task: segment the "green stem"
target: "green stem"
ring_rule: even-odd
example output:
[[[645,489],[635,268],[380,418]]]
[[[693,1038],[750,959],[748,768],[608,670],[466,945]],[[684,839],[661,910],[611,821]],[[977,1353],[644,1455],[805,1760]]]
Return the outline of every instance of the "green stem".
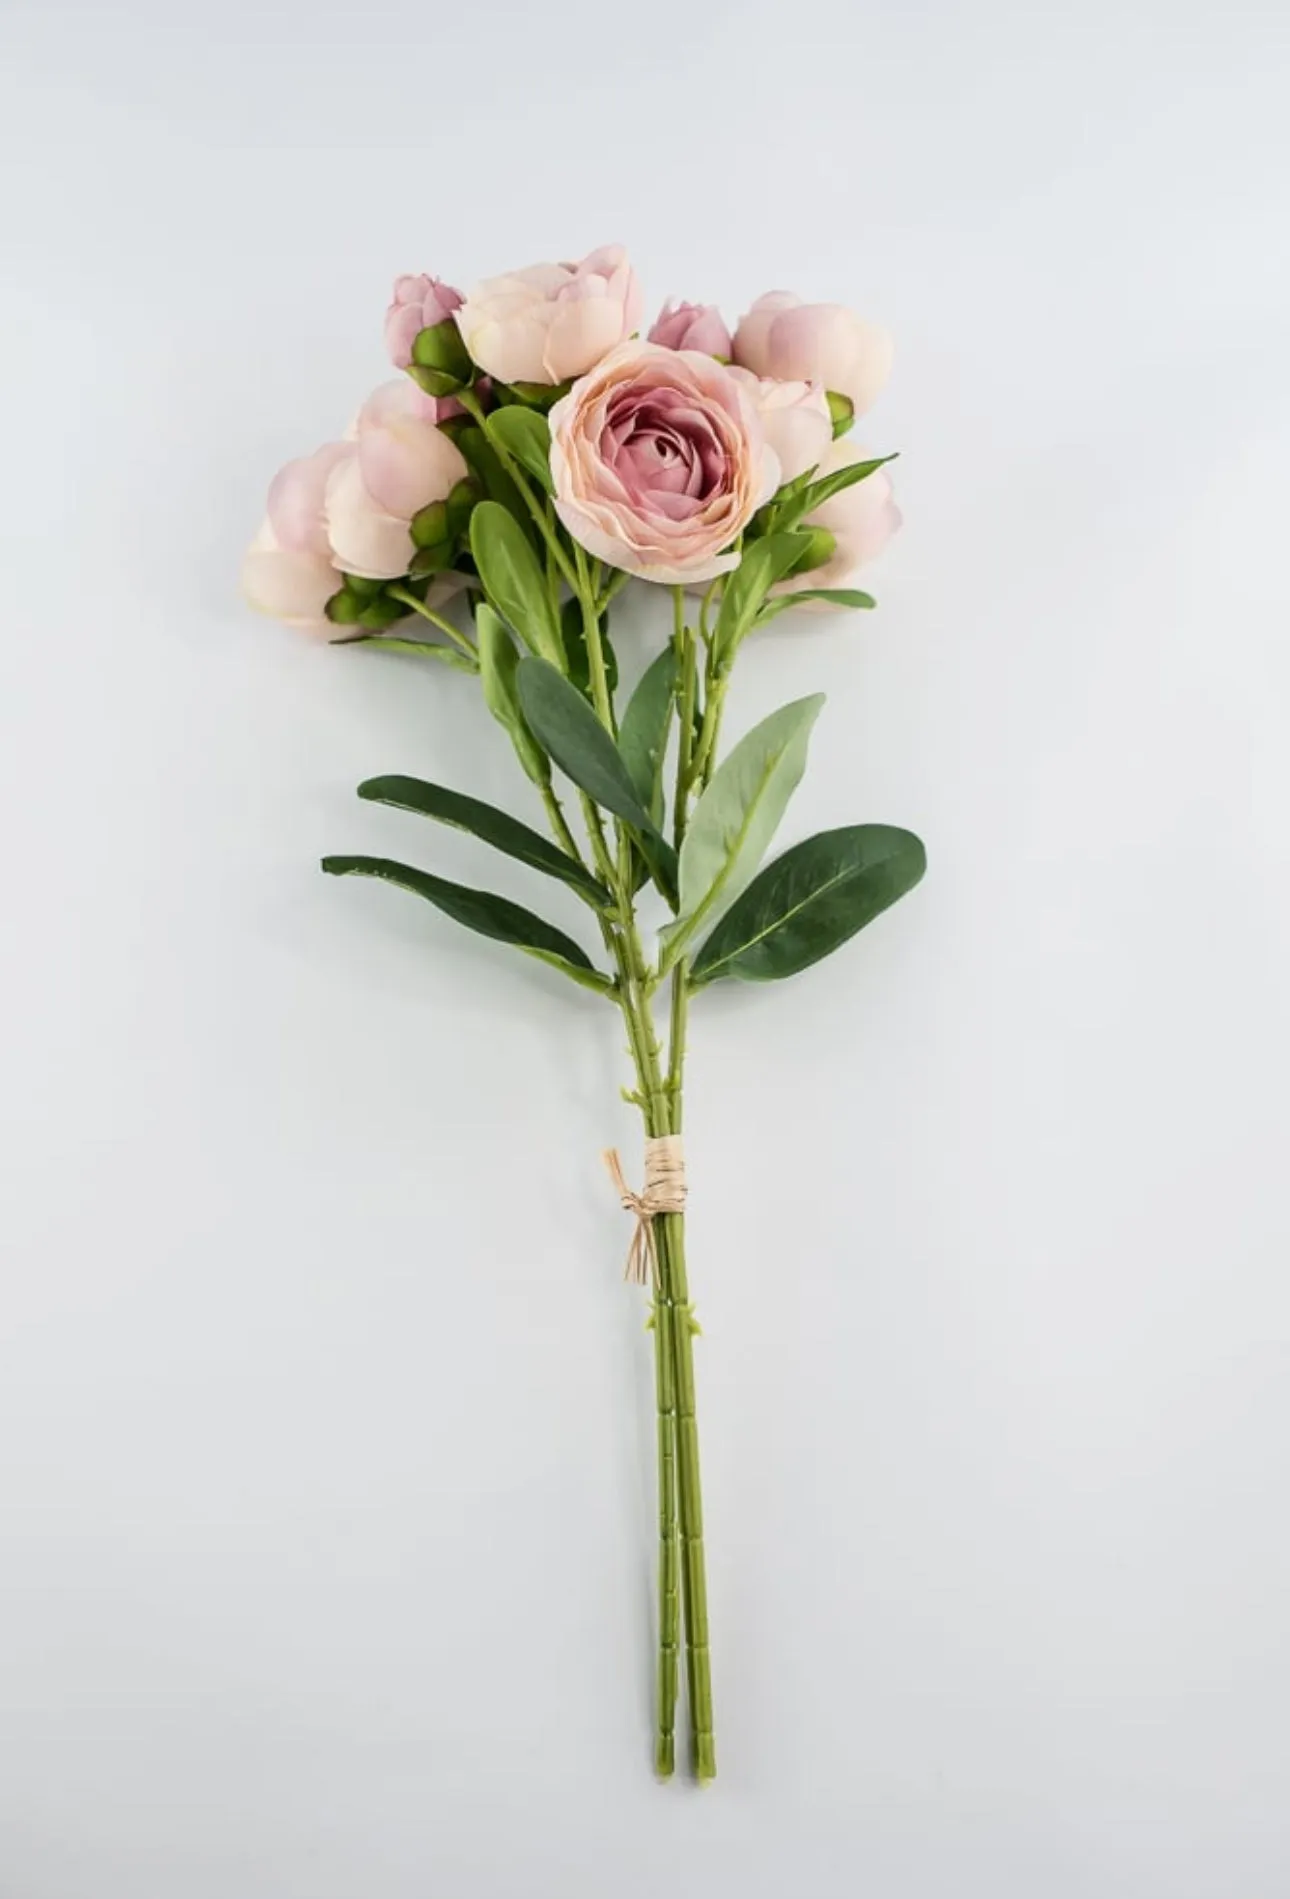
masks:
[[[694,1322],[689,1300],[683,1214],[666,1214],[657,1221],[659,1280],[655,1317],[656,1335],[671,1360],[671,1386],[662,1374],[659,1381],[674,1404],[676,1488],[680,1536],[680,1593],[684,1620],[691,1766],[699,1781],[711,1779],[715,1773],[709,1632],[693,1349]],[[680,1095],[670,1096],[669,1082],[680,1075],[685,1025],[683,1011],[678,1022],[681,1039],[672,1053],[667,1083],[659,1066],[659,1050],[640,981],[629,989],[624,1009],[638,1017],[634,1043],[644,1064],[641,1076],[647,1131],[652,1137],[679,1132],[682,1118]],[[629,952],[639,950],[633,927],[628,939]],[[661,1681],[667,1653],[661,1649]],[[667,1577],[661,1557],[661,1581]]]
[[[596,601],[596,591],[589,576],[585,554],[576,542],[574,548],[577,577],[576,589],[581,606],[593,701],[601,721],[612,733],[615,728]]]
[[[411,608],[441,632],[477,667],[478,655],[472,642],[445,617],[430,609],[412,592],[401,585],[393,585],[386,588],[388,596]]]

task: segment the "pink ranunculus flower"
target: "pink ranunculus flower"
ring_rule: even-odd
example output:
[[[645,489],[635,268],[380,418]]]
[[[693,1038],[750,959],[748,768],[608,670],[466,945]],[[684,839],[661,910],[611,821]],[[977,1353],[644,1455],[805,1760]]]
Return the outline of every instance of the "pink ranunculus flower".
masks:
[[[551,409],[551,466],[557,511],[569,534],[596,558],[643,578],[666,583],[704,582],[736,567],[739,555],[725,551],[780,482],[778,462],[766,439],[755,409],[741,383],[709,355],[628,341],[612,352]]]
[[[369,428],[383,426],[394,419],[410,418],[433,425],[463,411],[460,404],[453,398],[435,398],[425,393],[408,377],[399,377],[378,385],[359,410],[347,434],[347,440],[355,440]]]
[[[310,455],[291,460],[280,469],[270,485],[266,506],[267,518],[277,545],[283,551],[316,555],[326,559],[329,553],[324,514],[324,500],[327,480],[331,470],[347,453],[345,443],[328,443]]]
[[[849,398],[857,415],[869,410],[890,374],[894,347],[889,331],[867,322],[843,306],[827,304],[807,305],[789,292],[771,292],[759,298],[737,326],[734,339],[734,360],[760,376],[786,380],[814,381]]]
[[[640,326],[643,295],[623,247],[611,246],[593,252],[579,263],[538,265],[482,282],[469,292],[455,316],[468,352],[478,368],[503,381],[555,385],[584,374]]]
[[[824,528],[836,538],[836,548],[830,559],[820,566],[776,584],[772,592],[778,594],[816,588],[834,588],[844,585],[855,569],[879,556],[903,520],[894,499],[893,486],[886,469],[882,467],[820,505],[800,525]],[[820,464],[819,472],[822,477],[869,456],[848,438],[832,443]]]
[[[767,439],[779,459],[781,483],[790,482],[819,464],[833,442],[833,423],[822,384],[758,377],[748,370],[733,366],[729,372],[741,381],[758,412]]]
[[[391,303],[385,316],[385,341],[393,362],[397,368],[406,368],[412,360],[412,345],[422,329],[436,326],[453,315],[463,302],[461,292],[431,275],[401,275],[394,283]]]
[[[409,382],[404,396],[401,385],[383,385],[360,410],[353,441],[342,445],[342,452],[329,469],[324,498],[326,533],[334,564],[346,572],[368,579],[395,579],[407,573],[415,551],[410,529],[411,518],[422,508],[444,498],[470,471],[457,446],[429,419],[422,405],[429,401]]]
[[[340,590],[341,578],[328,555],[283,546],[267,517],[245,556],[242,571],[242,590],[250,605],[258,611],[296,627],[321,633],[333,631],[324,613],[328,601]]]
[[[732,354],[731,334],[716,306],[673,301],[669,298],[648,333],[648,341],[673,349],[691,349],[722,358],[728,362]]]

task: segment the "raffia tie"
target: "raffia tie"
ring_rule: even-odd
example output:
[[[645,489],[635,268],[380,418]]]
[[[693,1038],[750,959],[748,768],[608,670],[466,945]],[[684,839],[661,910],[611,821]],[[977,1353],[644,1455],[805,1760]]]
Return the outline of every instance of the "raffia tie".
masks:
[[[626,1183],[617,1149],[605,1150],[603,1159],[625,1210],[635,1216],[636,1224],[628,1252],[624,1278],[632,1285],[659,1284],[659,1268],[653,1223],[658,1214],[684,1213],[687,1191],[683,1144],[678,1134],[646,1139],[645,1146],[645,1182],[639,1194]]]

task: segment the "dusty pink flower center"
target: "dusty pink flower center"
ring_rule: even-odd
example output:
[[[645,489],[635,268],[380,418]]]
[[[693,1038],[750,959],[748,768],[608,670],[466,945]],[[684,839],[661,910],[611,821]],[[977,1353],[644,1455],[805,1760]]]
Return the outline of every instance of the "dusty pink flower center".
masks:
[[[663,388],[644,395],[626,388],[610,400],[601,442],[602,457],[634,505],[651,507],[676,521],[690,519],[708,500],[729,486],[730,457],[711,420],[684,391]]]

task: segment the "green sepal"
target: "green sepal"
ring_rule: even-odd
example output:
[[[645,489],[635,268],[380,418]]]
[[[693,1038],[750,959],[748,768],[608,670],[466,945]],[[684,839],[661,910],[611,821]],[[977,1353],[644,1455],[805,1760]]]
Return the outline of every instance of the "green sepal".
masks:
[[[414,339],[411,352],[413,366],[451,377],[455,389],[470,384],[474,375],[474,368],[455,320],[450,317],[437,324],[422,329]]]
[[[426,394],[436,398],[442,398],[454,395],[463,386],[460,379],[447,372],[412,363],[406,366],[405,372]]]
[[[831,419],[834,439],[839,439],[851,429],[855,420],[855,407],[850,398],[840,392],[830,390],[825,393]]]
[[[572,384],[569,380],[553,385],[523,381],[507,384],[494,380],[493,385],[502,403],[513,402],[546,413],[571,390]]]
[[[410,524],[410,534],[417,549],[435,548],[452,540],[447,504],[442,500],[436,500],[426,505],[413,515]]]

